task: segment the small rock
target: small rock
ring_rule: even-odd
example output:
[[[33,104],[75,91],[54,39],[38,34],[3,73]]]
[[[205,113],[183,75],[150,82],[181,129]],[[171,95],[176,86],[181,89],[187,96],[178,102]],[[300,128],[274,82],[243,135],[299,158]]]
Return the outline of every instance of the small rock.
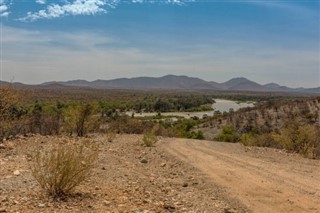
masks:
[[[183,183],[182,187],[188,187],[188,183]]]
[[[106,200],[104,202],[103,200],[103,204],[106,206],[108,206],[112,203],[111,202]]]
[[[224,213],[233,213],[237,212],[235,209],[231,208],[224,208]]]
[[[99,190],[100,188],[97,186],[95,186],[95,190]]]
[[[144,159],[143,158],[140,162],[145,164],[148,163],[148,160]]]
[[[6,209],[0,208],[0,213],[6,213],[7,212]]]
[[[161,167],[165,167],[166,165],[166,163],[161,163]]]
[[[179,206],[182,205],[181,202],[177,201],[179,202],[175,202],[174,204],[175,206]]]
[[[41,208],[47,207],[46,206],[46,204],[41,203],[37,206]]]
[[[7,197],[5,197],[1,199],[1,202],[9,202],[9,198]]]
[[[174,212],[175,210],[175,206],[174,205],[169,203],[165,203],[163,207],[165,209],[169,211],[170,212]]]
[[[25,202],[29,200],[28,197],[22,197],[20,200],[20,201]]]
[[[106,170],[106,168],[104,167],[100,168],[103,170]]]
[[[12,173],[16,176],[19,176],[20,175],[20,171],[18,170],[16,170]]]
[[[0,145],[0,149],[5,149],[7,147],[5,145],[1,143]]]

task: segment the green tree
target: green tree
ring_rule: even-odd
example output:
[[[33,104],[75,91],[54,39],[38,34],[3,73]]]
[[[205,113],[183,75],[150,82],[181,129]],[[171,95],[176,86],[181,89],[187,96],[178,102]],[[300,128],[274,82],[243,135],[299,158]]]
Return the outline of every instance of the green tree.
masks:
[[[221,133],[218,135],[216,139],[219,141],[230,142],[237,142],[241,139],[240,138],[234,127],[230,126],[224,126]]]

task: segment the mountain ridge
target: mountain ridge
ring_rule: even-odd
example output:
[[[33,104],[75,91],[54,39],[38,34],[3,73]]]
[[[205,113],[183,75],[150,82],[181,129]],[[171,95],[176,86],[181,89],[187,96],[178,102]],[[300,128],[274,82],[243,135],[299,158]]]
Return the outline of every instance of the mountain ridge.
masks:
[[[31,85],[34,86],[46,87],[61,85],[61,86],[76,87],[86,87],[96,89],[151,89],[194,90],[205,90],[238,91],[267,92],[291,92],[320,93],[320,87],[312,88],[291,88],[286,86],[282,86],[276,83],[260,84],[243,77],[236,77],[222,83],[218,83],[214,81],[208,81],[195,77],[191,77],[184,75],[166,75],[161,77],[147,77],[121,78],[106,80],[99,79],[92,81],[83,80],[57,81],[46,82],[36,85]],[[5,85],[11,84],[17,87],[29,87],[32,86],[16,82],[15,83],[1,82]]]

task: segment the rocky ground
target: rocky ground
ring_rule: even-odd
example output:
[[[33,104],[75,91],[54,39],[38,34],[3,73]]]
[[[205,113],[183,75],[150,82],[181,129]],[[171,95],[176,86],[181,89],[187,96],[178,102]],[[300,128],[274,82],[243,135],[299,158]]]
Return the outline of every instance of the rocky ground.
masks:
[[[0,143],[0,212],[106,212],[237,212],[246,212],[250,211],[226,190],[222,186],[216,185],[206,173],[188,163],[186,163],[177,156],[167,151],[167,144],[171,139],[162,139],[153,147],[142,147],[142,137],[138,135],[121,135],[116,137],[113,142],[108,142],[107,137],[100,135],[89,138],[99,145],[99,156],[96,166],[93,170],[89,180],[77,187],[71,196],[59,201],[54,201],[43,192],[32,176],[30,170],[28,153],[32,152],[35,144],[40,144],[44,146],[64,140],[88,140],[88,138],[83,139],[59,136],[55,137],[48,137],[36,135],[31,137],[20,137]]]

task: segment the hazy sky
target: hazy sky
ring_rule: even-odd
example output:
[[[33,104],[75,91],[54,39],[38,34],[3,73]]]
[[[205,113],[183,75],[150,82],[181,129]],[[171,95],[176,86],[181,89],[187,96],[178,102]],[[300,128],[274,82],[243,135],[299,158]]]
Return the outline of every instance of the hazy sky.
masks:
[[[33,84],[48,81],[83,79],[89,80],[144,76],[162,76],[167,74],[184,75],[220,82],[242,76],[262,84],[272,82],[294,87],[318,87],[320,83],[320,67],[319,18],[320,6],[318,0],[235,0],[231,1],[225,0],[54,0],[0,0],[1,32],[1,69],[2,81],[16,81]]]

